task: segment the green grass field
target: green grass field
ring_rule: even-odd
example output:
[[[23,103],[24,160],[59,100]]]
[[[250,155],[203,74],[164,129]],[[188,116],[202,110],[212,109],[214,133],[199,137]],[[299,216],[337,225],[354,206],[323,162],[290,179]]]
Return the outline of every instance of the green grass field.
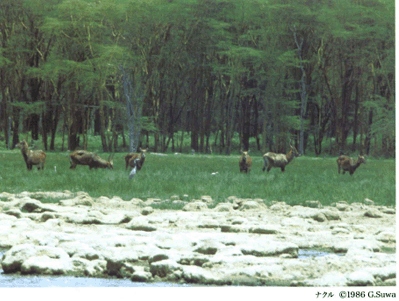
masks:
[[[0,192],[19,193],[23,191],[58,191],[69,190],[73,192],[85,191],[93,197],[106,196],[110,197],[119,196],[126,201],[134,197],[143,199],[152,198],[168,199],[173,195],[189,194],[189,199],[198,198],[203,195],[209,195],[218,202],[224,201],[229,195],[245,198],[263,198],[267,204],[273,201],[283,201],[292,205],[303,204],[308,200],[319,200],[324,206],[342,200],[350,203],[363,201],[365,197],[372,200],[378,205],[395,206],[395,160],[367,159],[367,164],[359,167],[353,176],[338,174],[335,158],[298,157],[286,167],[285,174],[274,168],[268,173],[262,172],[263,162],[261,156],[254,155],[251,174],[239,174],[238,155],[225,156],[211,155],[176,155],[170,154],[163,156],[149,153],[143,167],[132,180],[128,179],[129,171],[125,171],[124,153],[116,153],[114,157],[114,170],[95,169],[89,170],[88,166],[77,166],[76,170],[69,170],[68,153],[47,153],[46,168],[42,171],[38,171],[35,165],[32,171],[28,171],[19,150],[1,151],[0,156],[2,167],[0,173]],[[107,158],[109,154],[100,154],[103,158]],[[210,174],[218,171],[217,175]],[[56,165],[57,172],[53,171]]]

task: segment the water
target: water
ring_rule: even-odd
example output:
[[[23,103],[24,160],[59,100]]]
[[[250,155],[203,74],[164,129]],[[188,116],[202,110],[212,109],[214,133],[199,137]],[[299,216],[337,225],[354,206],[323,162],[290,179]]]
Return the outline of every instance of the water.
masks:
[[[298,252],[298,258],[301,259],[311,257],[320,257],[329,255],[334,254],[341,256],[345,254],[343,253],[335,253],[327,252],[312,250],[301,250],[301,248]]]
[[[183,285],[167,283],[143,283],[133,282],[128,279],[112,279],[92,278],[78,277],[56,276],[21,276],[9,275],[1,273],[0,276],[0,288],[19,288],[26,287],[30,288],[37,287],[43,288],[48,287],[67,287],[71,288],[84,287],[192,287],[192,285]]]

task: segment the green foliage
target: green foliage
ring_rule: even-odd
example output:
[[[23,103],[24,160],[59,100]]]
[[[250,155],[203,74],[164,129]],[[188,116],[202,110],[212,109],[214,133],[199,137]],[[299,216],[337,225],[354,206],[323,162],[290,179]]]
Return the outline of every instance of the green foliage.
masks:
[[[205,152],[204,139],[216,130],[221,132],[226,152],[231,152],[231,141],[235,134],[240,134],[239,145],[248,144],[248,134],[262,136],[262,147],[266,148],[267,141],[276,141],[288,133],[299,135],[302,80],[310,103],[304,117],[305,133],[325,139],[327,135],[335,135],[335,151],[344,146],[351,134],[368,133],[394,141],[393,121],[395,86],[394,68],[395,64],[394,1],[362,1],[328,0],[315,1],[275,0],[233,1],[215,0],[150,0],[5,0],[0,3],[0,66],[0,94],[5,103],[2,118],[12,116],[18,126],[32,113],[41,114],[47,133],[61,129],[58,120],[68,126],[68,140],[72,141],[78,130],[85,135],[96,123],[102,137],[101,143],[104,150],[112,144],[104,133],[109,127],[109,121],[128,128],[128,122],[117,121],[125,114],[123,86],[121,82],[120,66],[125,66],[132,78],[139,78],[142,89],[143,110],[142,129],[154,133],[154,145],[165,147],[163,140],[171,138],[177,131],[188,130],[193,134],[191,144],[198,150]],[[372,122],[367,117],[371,109],[374,113]],[[76,111],[78,107],[91,108],[86,111]],[[0,124],[0,130],[5,130],[5,124]],[[32,127],[40,128],[37,121]],[[26,126],[15,128],[26,130]],[[93,116],[100,120],[92,121]]]

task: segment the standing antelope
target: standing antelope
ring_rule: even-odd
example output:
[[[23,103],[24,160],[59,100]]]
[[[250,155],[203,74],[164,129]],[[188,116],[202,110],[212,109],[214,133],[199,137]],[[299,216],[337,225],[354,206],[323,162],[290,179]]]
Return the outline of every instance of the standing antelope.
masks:
[[[267,170],[268,173],[272,167],[276,167],[281,168],[282,173],[283,172],[285,171],[285,166],[291,162],[294,158],[299,156],[299,154],[295,147],[294,148],[291,144],[290,146],[290,151],[286,154],[280,154],[271,152],[267,152],[267,153],[263,155],[264,162],[264,166],[262,170],[265,171],[266,167],[269,163]]]
[[[354,175],[353,174],[355,171],[360,165],[362,163],[366,164],[365,157],[360,155],[359,155],[357,160],[356,161],[348,156],[342,155],[337,159],[338,171],[339,175],[342,167],[343,171],[342,175],[343,173],[344,175],[346,171],[349,171],[350,175]]]
[[[250,151],[242,151],[242,155],[240,156],[239,163],[240,172],[242,172],[249,173],[251,169],[252,162],[252,158],[250,157],[248,153]]]
[[[28,149],[28,143],[25,141],[27,140],[23,140],[17,144],[16,147],[20,148],[28,170],[32,170],[32,165],[38,165],[38,170],[43,169],[44,169],[45,160],[46,158],[46,154],[45,152],[41,150],[37,150],[33,151]]]
[[[123,158],[125,158],[126,168],[127,171],[129,165],[131,168],[137,167],[137,170],[141,170],[142,167],[145,161],[147,149],[143,149],[139,148],[139,152],[141,153],[130,153]]]
[[[69,158],[70,160],[70,165],[71,163],[70,169],[75,169],[77,165],[88,165],[90,169],[95,168],[106,168],[113,169],[113,166],[112,155],[110,155],[107,161],[103,159],[98,155],[95,153],[90,152],[83,150],[77,150],[72,153]]]

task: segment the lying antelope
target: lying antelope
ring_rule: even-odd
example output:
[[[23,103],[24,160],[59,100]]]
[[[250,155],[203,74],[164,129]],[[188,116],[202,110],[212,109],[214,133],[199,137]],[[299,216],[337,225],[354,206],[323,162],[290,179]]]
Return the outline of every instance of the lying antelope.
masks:
[[[264,163],[264,164],[263,170],[264,172],[267,166],[267,171],[268,173],[272,167],[276,167],[281,168],[282,173],[283,172],[285,171],[285,166],[291,162],[294,158],[299,156],[299,154],[295,147],[294,148],[291,144],[290,146],[290,151],[286,154],[284,154],[269,152],[263,155]]]
[[[349,171],[350,175],[354,175],[353,174],[355,171],[360,165],[362,163],[366,164],[365,157],[360,155],[359,155],[357,160],[355,160],[347,156],[343,155],[342,155],[337,159],[338,171],[339,175],[342,167],[343,173],[341,174],[345,174],[346,171]]]
[[[46,154],[45,152],[41,150],[37,150],[33,151],[28,149],[28,143],[25,141],[27,140],[23,140],[17,144],[16,147],[20,148],[28,170],[32,170],[32,165],[38,165],[38,170],[43,169],[44,169],[45,160],[46,158]]]
[[[90,152],[83,150],[78,150],[69,155],[70,162],[71,164],[70,169],[75,169],[77,165],[88,165],[90,169],[95,168],[106,168],[113,169],[113,166],[112,155],[109,156],[108,160],[105,160],[95,153]]]
[[[140,147],[139,152],[141,153],[130,153],[123,158],[125,158],[126,168],[127,171],[129,165],[131,168],[137,167],[137,170],[141,170],[142,167],[145,161],[147,149],[141,149]]]
[[[239,160],[239,164],[240,172],[244,172],[249,173],[251,169],[252,162],[252,158],[250,157],[248,153],[250,151],[242,151],[242,154]]]

